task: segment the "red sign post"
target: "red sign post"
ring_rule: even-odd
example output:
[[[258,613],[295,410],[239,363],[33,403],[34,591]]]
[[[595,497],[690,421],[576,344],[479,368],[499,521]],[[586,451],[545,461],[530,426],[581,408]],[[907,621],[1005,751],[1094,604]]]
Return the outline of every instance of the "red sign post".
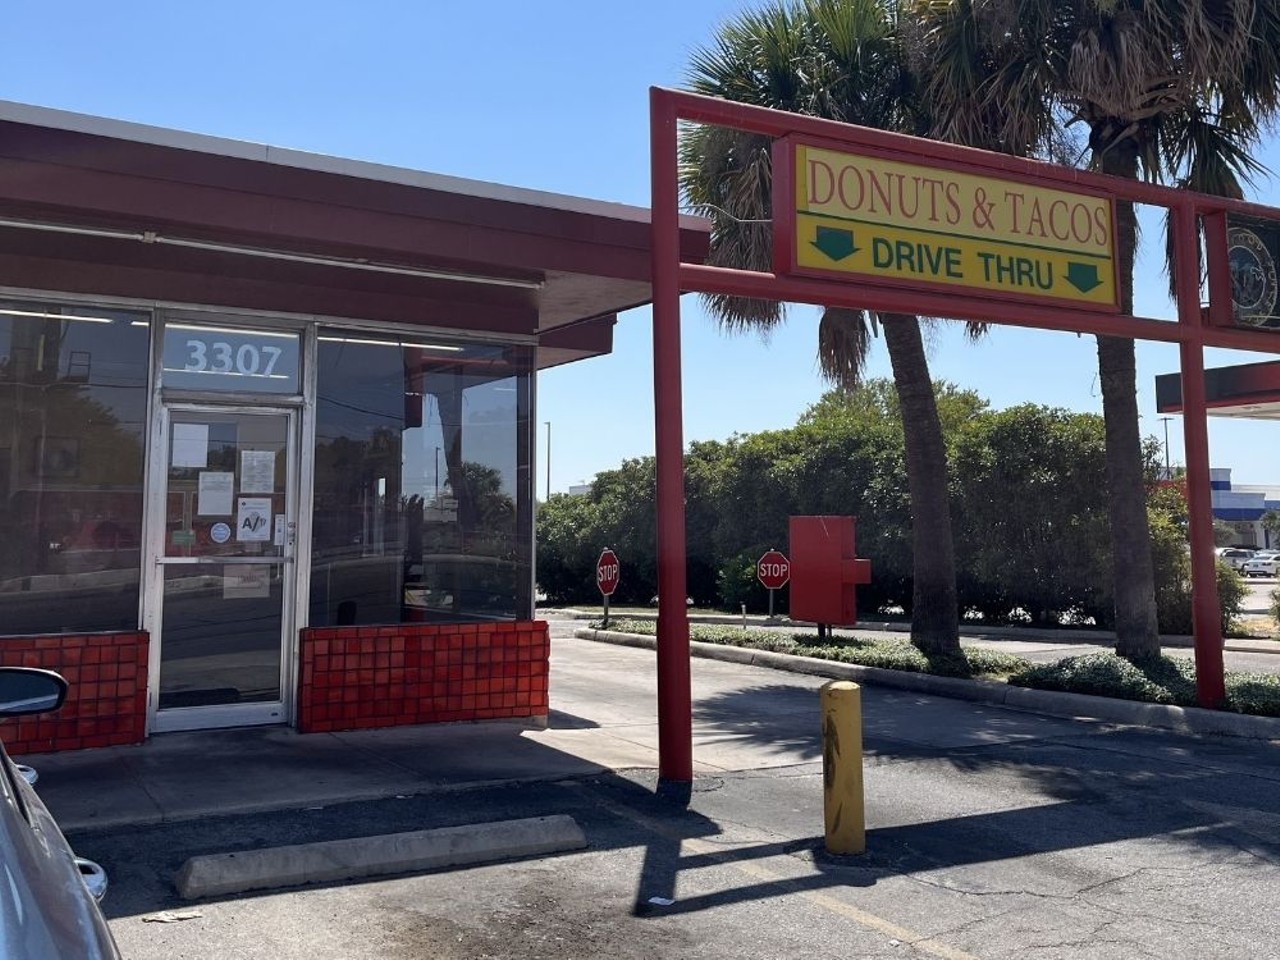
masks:
[[[790,578],[790,563],[786,556],[775,549],[771,549],[758,558],[756,571],[758,580],[769,592],[769,604],[768,615],[771,620],[774,616],[774,592],[787,584]]]
[[[609,599],[617,587],[620,580],[620,564],[617,557],[612,550],[606,547],[601,553],[596,565],[596,573],[597,585],[603,597],[603,627],[608,628],[609,608]]]

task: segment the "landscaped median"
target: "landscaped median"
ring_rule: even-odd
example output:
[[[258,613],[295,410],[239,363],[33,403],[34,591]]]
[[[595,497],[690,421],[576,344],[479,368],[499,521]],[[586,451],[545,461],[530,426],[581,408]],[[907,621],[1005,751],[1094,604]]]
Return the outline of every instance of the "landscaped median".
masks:
[[[928,658],[905,640],[832,637],[821,641],[815,634],[770,632],[721,626],[690,625],[691,647],[693,655],[990,703],[1051,714],[1173,729],[1185,732],[1280,739],[1280,675],[1230,672],[1226,675],[1227,699],[1222,712],[1196,708],[1193,665],[1190,659],[1161,657],[1138,665],[1103,651],[1038,665],[1019,657],[979,648],[967,648],[960,657]],[[655,645],[655,622],[643,620],[614,620],[610,630],[578,629],[574,635],[581,638],[651,648]]]

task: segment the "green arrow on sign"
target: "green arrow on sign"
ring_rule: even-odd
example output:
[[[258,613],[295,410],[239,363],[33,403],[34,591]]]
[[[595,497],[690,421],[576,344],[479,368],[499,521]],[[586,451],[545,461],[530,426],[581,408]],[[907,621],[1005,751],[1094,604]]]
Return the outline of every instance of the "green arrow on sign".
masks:
[[[1083,293],[1087,293],[1102,284],[1098,274],[1097,265],[1072,261],[1068,263],[1066,274],[1067,282]]]
[[[816,230],[816,238],[811,244],[835,262],[846,258],[859,250],[855,245],[852,230],[818,226]]]

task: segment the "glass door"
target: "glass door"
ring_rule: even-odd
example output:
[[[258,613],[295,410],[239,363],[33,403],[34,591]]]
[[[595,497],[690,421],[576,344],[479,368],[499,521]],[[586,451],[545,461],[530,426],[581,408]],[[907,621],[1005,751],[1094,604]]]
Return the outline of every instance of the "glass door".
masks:
[[[165,490],[155,509],[165,511],[152,546],[155,570],[151,627],[159,651],[153,731],[286,722],[295,583],[293,559],[296,536],[296,413],[286,409],[169,405],[164,409],[161,449],[165,451]]]

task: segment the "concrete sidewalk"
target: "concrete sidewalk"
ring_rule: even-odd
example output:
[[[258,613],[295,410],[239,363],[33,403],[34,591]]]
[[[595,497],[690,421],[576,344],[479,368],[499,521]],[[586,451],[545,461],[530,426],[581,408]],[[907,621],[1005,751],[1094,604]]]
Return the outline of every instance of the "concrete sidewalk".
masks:
[[[579,778],[610,770],[655,769],[658,761],[655,691],[651,657],[646,671],[638,672],[623,652],[575,639],[553,641],[550,720],[545,730],[520,722],[416,726],[341,733],[303,734],[278,726],[155,735],[142,745],[56,753],[22,757],[39,771],[38,791],[66,832],[333,804],[347,801],[456,791],[489,784]],[[747,749],[701,731],[697,757],[700,771],[741,770],[811,761],[817,754],[817,699],[814,695],[804,739]],[[736,675],[723,681],[733,690],[756,686],[773,672],[734,667]],[[815,688],[824,680],[808,677],[802,683]]]

